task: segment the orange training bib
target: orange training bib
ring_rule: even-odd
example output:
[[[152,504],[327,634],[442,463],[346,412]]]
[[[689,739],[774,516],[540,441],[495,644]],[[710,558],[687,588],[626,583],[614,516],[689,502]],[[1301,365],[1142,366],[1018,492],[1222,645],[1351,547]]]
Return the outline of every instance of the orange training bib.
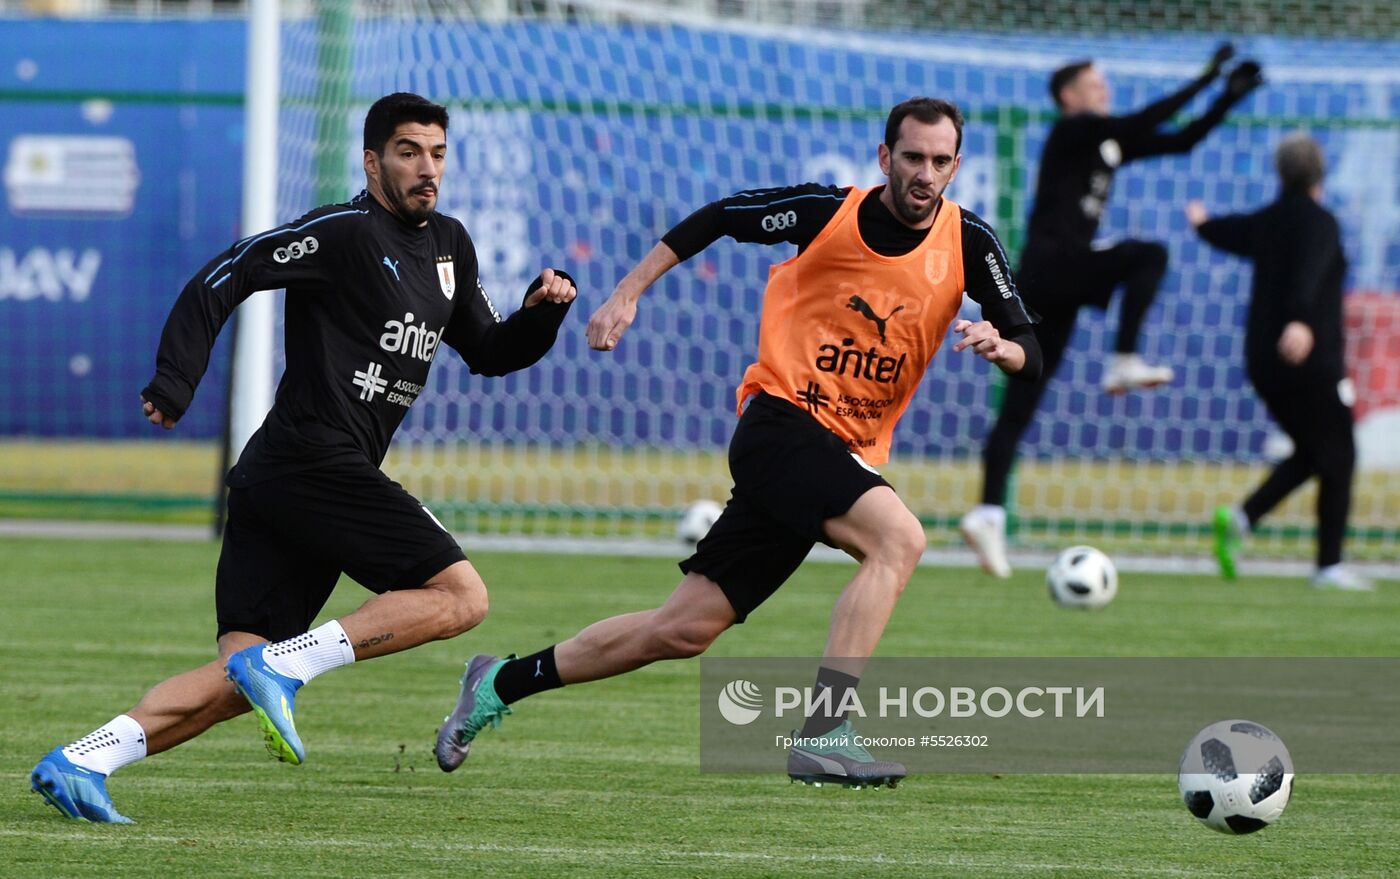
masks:
[[[835,216],[802,253],[770,269],[761,318],[758,361],[748,368],[736,395],[741,412],[745,400],[761,391],[796,403],[847,442],[849,447],[871,465],[887,462],[894,425],[907,406],[960,307],[963,290],[960,207],[945,199],[925,240],[907,255],[886,258],[870,249],[860,237],[856,214],[866,191],[853,187]]]

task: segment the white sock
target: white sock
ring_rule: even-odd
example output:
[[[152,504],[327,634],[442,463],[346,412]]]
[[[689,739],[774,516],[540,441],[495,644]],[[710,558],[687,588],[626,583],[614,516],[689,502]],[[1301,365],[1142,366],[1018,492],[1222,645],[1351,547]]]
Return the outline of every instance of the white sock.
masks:
[[[1241,537],[1248,537],[1252,530],[1248,516],[1244,512],[1242,508],[1236,507],[1231,510],[1233,518]]]
[[[999,505],[979,504],[971,511],[974,516],[990,520],[997,524],[1004,531],[1006,520],[1006,511],[1004,507]]]
[[[298,679],[305,683],[324,672],[353,662],[355,657],[350,641],[338,621],[332,620],[306,633],[287,640],[268,645],[263,654],[264,660],[269,667],[281,674]]]
[[[123,714],[86,736],[62,749],[64,756],[78,766],[108,776],[121,767],[146,757],[146,737],[140,725],[130,716]]]

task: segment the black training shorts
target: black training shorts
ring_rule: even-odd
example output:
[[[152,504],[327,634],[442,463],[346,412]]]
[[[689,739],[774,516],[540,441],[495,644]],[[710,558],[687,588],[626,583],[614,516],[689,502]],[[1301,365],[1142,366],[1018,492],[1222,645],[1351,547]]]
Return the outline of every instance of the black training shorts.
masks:
[[[219,636],[231,631],[247,632],[277,641],[305,632],[326,603],[342,571],[374,593],[419,587],[448,566],[466,558],[460,546],[419,501],[367,461],[298,472],[229,491],[227,520],[216,578],[216,602]]]
[[[846,513],[861,496],[872,488],[889,485],[880,475],[850,452],[845,442],[796,405],[765,393],[753,399],[740,419],[729,447],[729,464],[735,487],[723,512],[691,557],[679,563],[682,572],[702,574],[717,583],[742,621],[788,579],[818,541],[825,541],[823,522]]]

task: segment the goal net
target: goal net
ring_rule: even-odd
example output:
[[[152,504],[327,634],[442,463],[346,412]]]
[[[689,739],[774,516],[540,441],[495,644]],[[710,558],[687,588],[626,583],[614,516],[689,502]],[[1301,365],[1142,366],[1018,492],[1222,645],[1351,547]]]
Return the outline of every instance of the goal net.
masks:
[[[1111,81],[1115,111],[1138,107],[1194,77],[1224,32],[1260,22],[1228,21],[1213,4],[1168,3],[1173,15],[1143,21],[1066,19],[1062,30],[1018,16],[1022,4],[991,4],[997,16],[960,30],[911,4],[787,2],[356,4],[336,0],[291,10],[284,28],[280,215],[293,217],[315,203],[346,199],[362,186],[359,127],[370,101],[392,90],[415,91],[450,107],[450,161],[439,207],[464,222],[477,244],[486,288],[503,311],[516,309],[526,285],[545,265],[565,268],[577,278],[581,295],[552,352],[535,368],[497,380],[473,376],[454,354],[442,354],[385,467],[458,531],[529,536],[667,537],[686,503],[728,497],[726,445],[735,423],[733,390],[755,350],[766,268],[792,251],[722,241],[665,276],[641,301],[637,322],[614,353],[590,352],[582,333],[588,315],[664,231],[699,206],[739,190],[809,181],[870,185],[880,180],[875,153],[889,107],[914,94],[950,97],[967,113],[963,167],[949,195],[993,223],[1013,254],[1020,248],[1040,151],[1052,120],[1047,73],[1070,59],[1095,58]],[[1283,450],[1243,371],[1243,332],[1250,268],[1209,250],[1189,233],[1181,207],[1197,197],[1218,213],[1254,208],[1276,194],[1271,151],[1283,134],[1303,128],[1319,139],[1331,164],[1326,203],[1340,218],[1350,263],[1348,319],[1362,449],[1352,519],[1352,557],[1394,560],[1400,523],[1400,467],[1394,441],[1400,410],[1400,76],[1393,62],[1400,41],[1331,36],[1290,37],[1287,15],[1268,23],[1278,34],[1236,38],[1241,54],[1261,58],[1269,82],[1188,156],[1142,161],[1119,172],[1100,235],[1164,241],[1171,268],[1144,328],[1143,354],[1177,369],[1176,382],[1155,392],[1108,398],[1099,388],[1117,314],[1083,311],[1070,351],[1022,445],[1014,486],[1015,540],[1044,548],[1088,539],[1109,550],[1187,557],[1203,552],[1211,508],[1241,499]],[[899,425],[887,476],[928,527],[933,546],[956,543],[955,520],[979,496],[981,446],[999,399],[994,369],[946,347]],[[1256,554],[1310,558],[1314,497],[1308,488],[1270,518],[1255,539]],[[1214,34],[1183,33],[1195,19]]]

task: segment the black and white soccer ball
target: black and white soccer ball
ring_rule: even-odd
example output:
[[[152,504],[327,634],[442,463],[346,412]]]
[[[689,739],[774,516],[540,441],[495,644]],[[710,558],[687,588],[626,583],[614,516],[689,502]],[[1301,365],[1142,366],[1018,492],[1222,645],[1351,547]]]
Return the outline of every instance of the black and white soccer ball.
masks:
[[[1212,724],[1199,732],[1191,741],[1181,759],[1179,770],[1179,791],[1188,810],[1205,825],[1226,834],[1245,834],[1257,831],[1273,823],[1281,816],[1291,796],[1294,774],[1291,758],[1283,742],[1265,726],[1245,720],[1227,720]]]
[[[1047,570],[1047,584],[1050,596],[1058,604],[1064,607],[1087,609],[1101,608],[1112,600],[1118,589],[1118,577],[1114,563],[1102,552],[1090,546],[1074,546],[1063,551]]]
[[[696,544],[705,536],[724,509],[718,502],[711,500],[700,500],[692,503],[685,508],[677,525],[676,535],[679,539],[690,544]]]

